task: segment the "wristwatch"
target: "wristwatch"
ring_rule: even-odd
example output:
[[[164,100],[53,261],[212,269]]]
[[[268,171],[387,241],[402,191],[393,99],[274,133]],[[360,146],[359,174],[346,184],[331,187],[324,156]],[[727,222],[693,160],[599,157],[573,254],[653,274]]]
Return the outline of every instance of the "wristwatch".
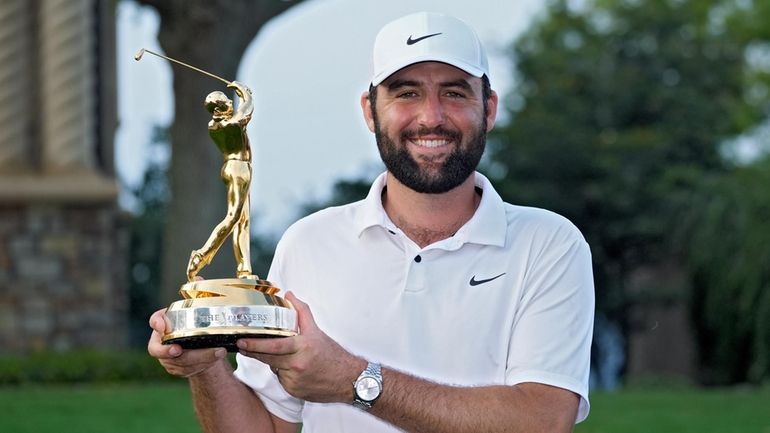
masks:
[[[354,393],[353,405],[358,408],[363,410],[367,410],[371,409],[377,399],[381,396],[383,388],[383,380],[381,371],[381,367],[379,363],[369,362],[366,368],[353,383],[353,395]]]

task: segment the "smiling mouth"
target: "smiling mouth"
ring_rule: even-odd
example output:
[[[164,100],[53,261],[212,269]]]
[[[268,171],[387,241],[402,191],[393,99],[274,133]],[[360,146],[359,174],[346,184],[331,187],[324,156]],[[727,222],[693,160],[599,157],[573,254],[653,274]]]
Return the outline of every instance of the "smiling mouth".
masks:
[[[408,142],[418,147],[425,149],[438,149],[449,145],[453,143],[460,143],[461,135],[459,132],[447,129],[441,126],[433,128],[420,128],[416,130],[404,131],[401,136],[403,142]]]
[[[449,139],[410,139],[409,141],[421,147],[430,148],[436,148],[448,145],[452,141]]]

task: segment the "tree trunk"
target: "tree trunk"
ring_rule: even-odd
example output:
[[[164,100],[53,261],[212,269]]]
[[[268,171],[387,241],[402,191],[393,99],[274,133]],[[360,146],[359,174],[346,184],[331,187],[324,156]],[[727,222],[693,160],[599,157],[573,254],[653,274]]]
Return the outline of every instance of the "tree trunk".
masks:
[[[222,83],[183,67],[172,65],[175,114],[170,134],[172,152],[169,175],[171,197],[165,226],[160,300],[164,305],[179,297],[177,292],[181,284],[186,282],[186,266],[192,250],[200,247],[226,212],[226,192],[219,174],[224,159],[208,135],[207,126],[210,116],[202,104],[206,95],[215,89],[231,93]],[[161,21],[158,39],[166,55],[212,73],[228,80],[234,80],[243,52],[264,24],[273,17],[301,1],[253,0],[137,0],[142,4],[152,6],[158,11]],[[235,276],[235,265],[231,245],[227,242],[220,250],[215,260],[201,272],[205,278],[229,278]]]

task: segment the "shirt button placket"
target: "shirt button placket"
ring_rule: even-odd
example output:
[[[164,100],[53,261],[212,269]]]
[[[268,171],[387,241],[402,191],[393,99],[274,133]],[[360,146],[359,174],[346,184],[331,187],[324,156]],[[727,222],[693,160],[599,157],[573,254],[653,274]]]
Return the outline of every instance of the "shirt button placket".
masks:
[[[408,266],[408,275],[406,281],[407,281],[405,291],[408,292],[419,292],[425,289],[425,276],[427,265],[423,254],[417,254],[412,257]]]

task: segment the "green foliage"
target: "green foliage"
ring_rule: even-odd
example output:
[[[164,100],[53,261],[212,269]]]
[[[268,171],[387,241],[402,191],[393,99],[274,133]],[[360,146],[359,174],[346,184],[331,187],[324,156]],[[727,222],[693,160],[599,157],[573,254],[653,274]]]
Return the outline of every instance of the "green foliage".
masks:
[[[698,333],[701,356],[707,375],[704,379],[715,383],[732,383],[749,380],[757,382],[770,377],[770,191],[770,157],[748,166],[739,168],[726,175],[704,179],[696,195],[681,215],[688,222],[681,234],[681,245],[687,249],[688,262],[694,279],[693,314],[699,324]]]
[[[761,84],[768,74],[748,66],[745,55],[752,40],[736,30],[731,19],[736,10],[732,1],[690,0],[657,0],[639,1],[605,0],[589,4],[582,10],[571,9],[565,1],[552,2],[549,15],[516,42],[511,51],[520,75],[518,88],[504,100],[511,122],[493,131],[490,141],[490,172],[502,196],[509,202],[548,208],[569,217],[582,230],[593,250],[598,309],[629,332],[628,305],[639,300],[629,292],[627,285],[634,270],[680,259],[671,248],[671,233],[682,229],[677,209],[692,207],[691,199],[704,178],[727,176],[732,165],[722,157],[723,142],[756,126],[761,121],[768,101],[751,97],[750,88]],[[715,248],[700,246],[706,254]],[[757,266],[755,259],[746,266]]]
[[[343,205],[364,199],[368,193],[372,182],[375,176],[365,176],[364,178],[354,179],[341,179],[336,181],[332,188],[331,196],[327,200],[305,203],[300,210],[300,215],[305,216],[327,207]]]
[[[271,265],[277,243],[277,239],[270,235],[259,236],[252,233],[250,240],[250,248],[252,267],[254,273],[263,278],[267,276]],[[252,219],[254,216],[252,213]]]
[[[173,379],[157,362],[144,351],[115,351],[111,352],[89,351],[73,351],[60,353],[48,352],[0,357],[0,386],[51,383],[133,382],[167,380]]]
[[[141,185],[131,191],[137,203],[138,209],[131,218],[129,249],[129,266],[130,280],[129,291],[130,337],[131,344],[138,347],[145,345],[149,334],[147,320],[152,313],[159,308],[159,301],[161,270],[161,260],[164,243],[164,227],[169,197],[167,170],[168,135],[165,129],[156,127],[150,150],[150,158]]]

